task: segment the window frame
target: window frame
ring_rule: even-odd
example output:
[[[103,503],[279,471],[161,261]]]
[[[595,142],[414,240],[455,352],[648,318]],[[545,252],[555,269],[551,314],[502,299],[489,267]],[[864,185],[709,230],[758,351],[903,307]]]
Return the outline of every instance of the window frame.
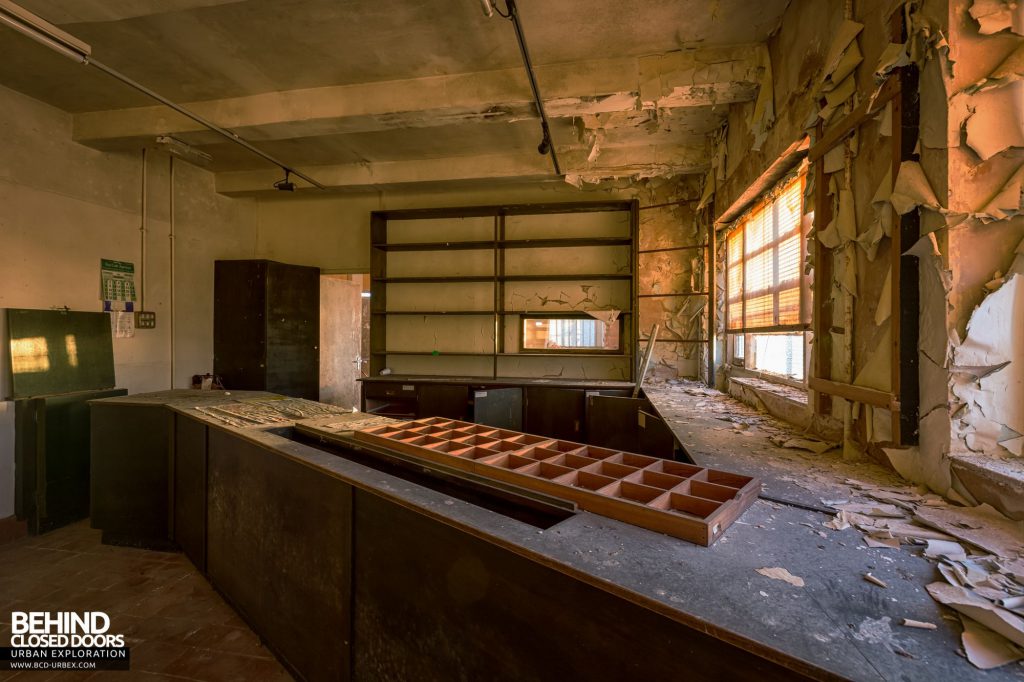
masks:
[[[612,324],[617,325],[618,333],[618,345],[615,349],[609,348],[527,348],[525,336],[527,322],[531,320],[588,320],[603,324],[603,320],[584,313],[549,313],[547,314],[538,314],[520,315],[518,338],[519,342],[519,352],[523,354],[553,354],[576,355],[604,355],[613,354],[620,355],[624,353],[625,344],[623,318],[621,314]]]
[[[807,316],[810,299],[809,283],[814,276],[805,269],[808,246],[810,221],[806,203],[807,164],[803,163],[780,179],[741,214],[725,232],[724,324],[730,363],[738,375],[754,377],[806,390],[809,375],[811,323]],[[800,181],[800,220],[797,232],[800,246],[798,279],[799,295],[799,322],[794,324],[746,327],[746,262],[749,257],[759,255],[746,253],[746,225],[750,217],[770,203],[776,202],[793,180]],[[804,350],[803,380],[755,368],[756,352],[753,346],[755,336],[764,334],[801,334]],[[744,321],[738,328],[730,328],[729,308],[733,298],[729,275],[730,266],[735,264],[729,257],[728,238],[738,229],[744,230],[740,251],[739,270],[740,295],[738,301]],[[773,292],[773,320],[778,320],[778,289]],[[774,237],[772,243],[757,251],[761,253],[780,244],[785,238]],[[778,229],[778,205],[772,207],[773,231]],[[736,343],[744,343],[742,357],[735,356]],[[777,279],[777,260],[772,266]]]
[[[727,335],[808,332],[811,325],[805,320],[805,300],[807,285],[807,277],[804,266],[807,252],[807,235],[804,223],[805,210],[806,169],[788,175],[778,182],[736,220],[726,232],[725,293],[725,330]],[[749,258],[758,256],[779,246],[787,237],[774,236],[772,241],[758,249],[755,253],[747,254],[746,226],[749,218],[756,212],[771,204],[773,230],[777,230],[779,217],[778,199],[793,181],[800,182],[800,208],[798,225],[796,233],[799,237],[800,253],[797,279],[799,322],[791,324],[775,324],[767,326],[746,327],[746,264]],[[729,259],[728,239],[739,230],[743,231],[741,255],[738,265],[740,269],[740,292],[738,301],[741,306],[742,323],[740,327],[731,327],[729,310],[734,301],[730,283],[729,271],[736,264]],[[777,322],[779,314],[778,264],[777,257],[773,263],[774,281],[771,291],[773,298],[773,320]]]

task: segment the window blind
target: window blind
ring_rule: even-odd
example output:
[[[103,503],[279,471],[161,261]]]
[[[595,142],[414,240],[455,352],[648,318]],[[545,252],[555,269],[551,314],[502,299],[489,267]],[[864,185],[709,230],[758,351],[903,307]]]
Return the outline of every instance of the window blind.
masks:
[[[779,191],[754,207],[727,236],[727,330],[732,331],[801,329],[801,276],[802,242],[801,224],[804,177],[802,173],[782,185]]]

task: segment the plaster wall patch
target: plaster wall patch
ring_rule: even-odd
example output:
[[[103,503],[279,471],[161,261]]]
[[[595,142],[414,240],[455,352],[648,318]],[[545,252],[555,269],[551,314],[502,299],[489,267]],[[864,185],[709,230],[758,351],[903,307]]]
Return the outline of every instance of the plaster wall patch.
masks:
[[[1008,29],[1019,35],[1024,35],[1024,4],[1015,0],[974,0],[969,10],[970,16],[979,22],[979,32],[983,35],[991,35]]]
[[[893,69],[904,66],[909,65],[911,61],[906,49],[906,45],[901,43],[889,43],[883,51],[875,70],[875,75],[876,81],[884,80]]]
[[[1006,427],[1019,434],[1024,434],[1024,325],[1019,324],[1024,318],[1024,276],[1015,273],[995,292],[986,297],[973,313],[968,323],[966,339],[954,350],[954,360],[957,367],[986,367],[1005,365],[1000,369],[987,374],[977,380],[977,388],[972,391],[970,386],[959,386],[954,390],[978,407],[985,418]],[[975,448],[986,448],[992,436],[991,429],[972,438]]]
[[[893,206],[901,216],[917,207],[922,206],[934,210],[940,210],[941,206],[920,164],[914,161],[903,161],[900,167],[890,199]]]
[[[1022,165],[1009,179],[976,213],[983,222],[989,222],[995,220],[1004,220],[1024,213],[1024,165]]]
[[[1024,81],[1018,80],[1004,87],[980,92],[972,98],[970,105],[975,111],[966,121],[967,143],[982,159],[986,160],[1012,147],[1024,147]]]
[[[846,19],[841,23],[836,32],[825,58],[823,74],[826,77],[830,76],[837,68],[846,50],[864,28],[863,24]]]

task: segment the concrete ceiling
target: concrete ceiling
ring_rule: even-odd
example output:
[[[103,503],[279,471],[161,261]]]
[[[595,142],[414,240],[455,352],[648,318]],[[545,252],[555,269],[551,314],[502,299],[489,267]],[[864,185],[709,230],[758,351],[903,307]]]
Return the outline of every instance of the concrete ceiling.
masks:
[[[183,103],[316,176],[351,177],[349,166],[459,159],[465,173],[482,172],[470,159],[521,158],[522,169],[545,175],[545,161],[535,150],[541,134],[510,22],[482,14],[478,0],[23,0],[18,3],[92,45],[94,57],[175,101]],[[730,104],[755,97],[762,53],[750,45],[763,42],[778,24],[789,0],[518,0],[520,12],[559,150],[566,155],[568,171],[593,178],[700,172],[706,167],[703,136],[719,127]],[[150,143],[157,134],[171,134],[214,155],[213,167],[233,189],[279,174],[263,161],[223,141],[96,70],[69,61],[7,28],[0,29],[0,83],[75,114],[75,136],[80,142],[104,149],[127,149]],[[374,185],[405,182],[375,172]]]

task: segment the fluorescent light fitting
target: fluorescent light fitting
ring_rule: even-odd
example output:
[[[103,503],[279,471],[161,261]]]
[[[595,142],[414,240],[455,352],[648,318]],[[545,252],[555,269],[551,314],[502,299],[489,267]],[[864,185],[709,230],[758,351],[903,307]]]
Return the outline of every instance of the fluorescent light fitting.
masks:
[[[187,161],[200,165],[207,165],[214,159],[211,155],[196,148],[178,139],[171,136],[158,136],[156,139],[156,144],[166,151]]]
[[[491,0],[480,0],[483,13],[488,17],[492,17],[494,11],[493,6]]]
[[[9,0],[0,0],[0,24],[4,24],[47,47],[71,59],[83,64],[88,62],[92,49],[90,45],[76,38],[31,12]]]

